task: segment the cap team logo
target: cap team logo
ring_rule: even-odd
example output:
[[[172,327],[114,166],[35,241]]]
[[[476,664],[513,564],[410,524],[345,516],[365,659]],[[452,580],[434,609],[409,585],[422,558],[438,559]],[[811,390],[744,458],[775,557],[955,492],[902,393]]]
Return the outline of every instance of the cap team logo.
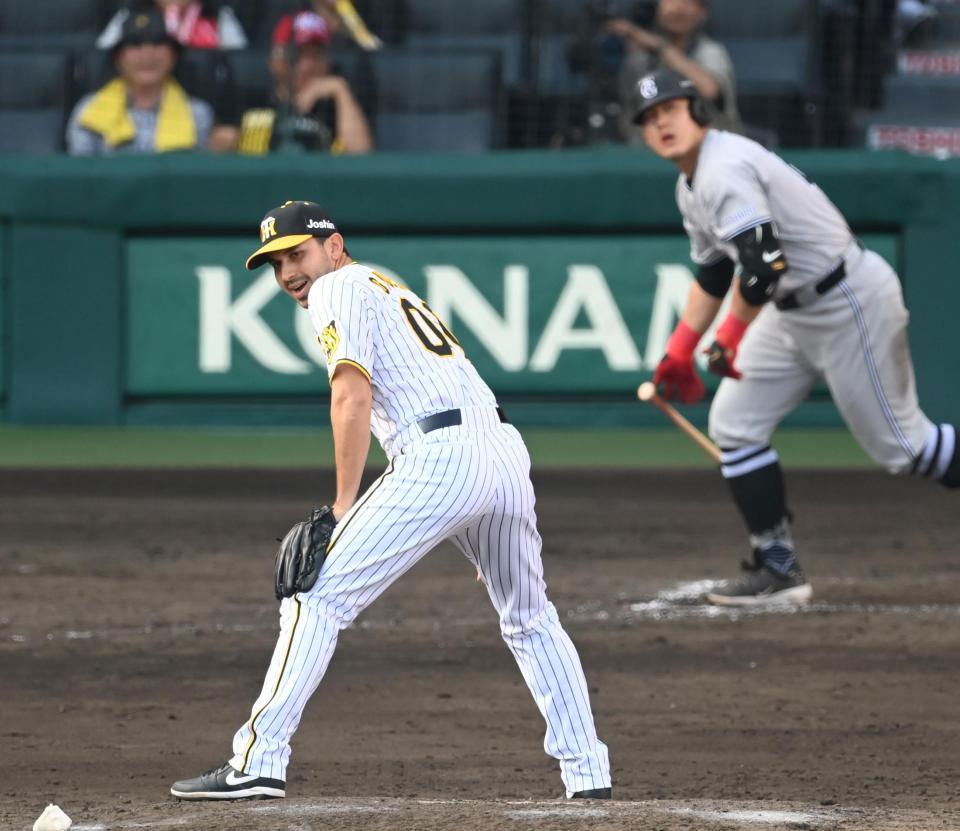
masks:
[[[651,75],[642,79],[640,83],[640,93],[643,98],[647,100],[655,98],[658,94],[658,88],[655,80]]]
[[[322,350],[329,364],[340,342],[340,337],[337,331],[335,321],[331,321],[322,331],[319,340]]]
[[[266,218],[261,222],[260,229],[261,242],[264,243],[277,234],[275,226],[276,221],[275,217],[270,216]]]

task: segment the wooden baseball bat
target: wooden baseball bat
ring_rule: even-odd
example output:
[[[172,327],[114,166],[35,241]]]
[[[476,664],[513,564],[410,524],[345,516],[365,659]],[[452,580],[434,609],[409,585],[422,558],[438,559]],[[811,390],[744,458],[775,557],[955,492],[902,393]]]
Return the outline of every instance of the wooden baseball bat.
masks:
[[[669,403],[662,398],[657,391],[656,385],[651,382],[644,382],[638,387],[637,396],[640,401],[652,404],[662,411],[677,427],[701,448],[715,463],[720,464],[721,460],[719,448]]]

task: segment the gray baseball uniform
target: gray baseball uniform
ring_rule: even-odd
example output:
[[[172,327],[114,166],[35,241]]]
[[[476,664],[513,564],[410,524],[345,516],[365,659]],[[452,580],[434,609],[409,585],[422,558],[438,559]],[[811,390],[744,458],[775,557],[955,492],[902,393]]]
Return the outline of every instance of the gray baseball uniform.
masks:
[[[740,266],[739,294],[747,304],[763,307],[743,336],[732,373],[720,337],[709,349],[716,369],[724,375],[710,410],[710,433],[721,449],[721,472],[750,533],[754,557],[745,577],[708,591],[706,600],[723,605],[807,602],[813,593],[796,557],[780,459],[768,442],[779,423],[823,379],[849,428],[870,456],[891,473],[914,473],[936,479],[948,487],[960,487],[960,456],[954,425],[934,425],[919,408],[907,337],[908,316],[897,274],[879,255],[862,247],[831,200],[796,169],[748,138],[709,129],[701,142],[692,178],[681,175],[675,193],[691,243],[691,257],[700,267],[697,279],[705,292],[717,299],[728,290],[734,263]]]
[[[737,361],[742,380],[723,379],[710,410],[710,434],[727,455],[723,469],[725,477],[741,475],[777,459],[768,443],[778,423],[805,398],[819,379],[825,380],[840,411],[856,438],[875,461],[894,473],[908,471],[925,452],[939,446],[930,474],[941,477],[952,459],[956,434],[949,424],[937,429],[919,408],[906,334],[908,317],[897,275],[878,254],[860,247],[841,214],[821,190],[795,168],[748,138],[711,129],[703,141],[693,184],[681,175],[675,191],[696,264],[708,264],[722,257],[738,260],[732,238],[764,223],[772,223],[789,267],[777,286],[771,302],[766,305],[743,339]],[[844,278],[821,295],[816,286],[842,266]]]

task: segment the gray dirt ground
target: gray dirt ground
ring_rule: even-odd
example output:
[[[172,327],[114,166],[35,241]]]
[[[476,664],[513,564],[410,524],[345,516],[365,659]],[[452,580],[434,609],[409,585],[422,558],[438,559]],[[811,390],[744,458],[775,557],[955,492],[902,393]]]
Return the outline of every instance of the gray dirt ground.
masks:
[[[861,473],[795,473],[789,476],[798,539],[816,590],[815,604],[803,613],[751,615],[712,612],[686,598],[679,584],[729,576],[743,552],[743,534],[720,480],[709,472],[553,473],[535,477],[549,591],[582,655],[601,735],[612,749],[616,802],[566,804],[555,764],[543,754],[541,720],[497,631],[495,616],[465,559],[446,546],[427,557],[344,633],[327,677],[313,698],[296,739],[286,801],[232,805],[180,804],[166,796],[170,782],[223,762],[234,730],[247,717],[273,647],[277,622],[271,584],[274,539],[333,488],[329,473],[241,471],[0,472],[0,796],[0,828],[27,830],[48,801],[60,804],[82,831],[140,828],[232,829],[537,829],[844,829],[848,831],[960,830],[960,501],[932,485]]]

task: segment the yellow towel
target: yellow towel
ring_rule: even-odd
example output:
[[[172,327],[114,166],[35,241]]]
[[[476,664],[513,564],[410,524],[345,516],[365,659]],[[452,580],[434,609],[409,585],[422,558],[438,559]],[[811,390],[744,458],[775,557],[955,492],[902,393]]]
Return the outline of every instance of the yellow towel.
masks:
[[[127,88],[123,78],[115,78],[96,93],[80,117],[80,125],[101,135],[109,146],[115,147],[133,140],[136,134],[134,122],[128,111]],[[187,94],[177,82],[171,79],[166,82],[161,98],[154,144],[156,152],[163,152],[195,148],[197,141],[197,131]]]
[[[254,155],[263,155],[268,154],[277,112],[271,109],[252,109],[245,112],[242,118],[238,148],[239,154]]]

